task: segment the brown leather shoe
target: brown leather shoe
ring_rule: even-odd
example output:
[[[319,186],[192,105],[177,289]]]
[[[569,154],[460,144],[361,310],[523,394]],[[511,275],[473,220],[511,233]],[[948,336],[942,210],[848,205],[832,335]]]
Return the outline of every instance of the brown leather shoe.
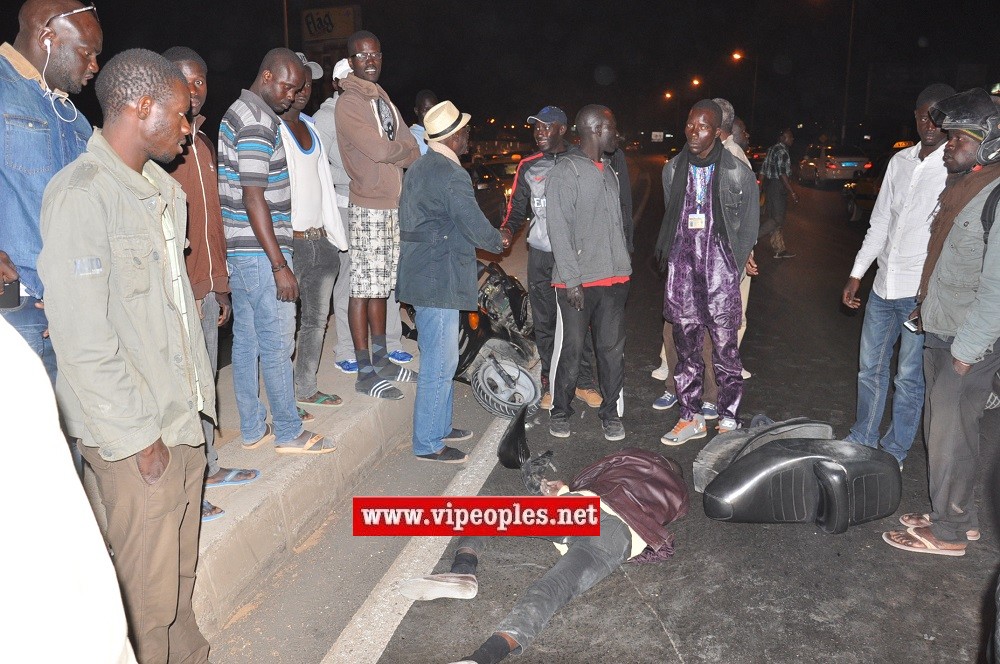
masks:
[[[596,389],[583,389],[577,388],[574,395],[585,402],[590,408],[599,408],[604,400],[601,395]]]
[[[542,396],[539,403],[539,408],[546,410],[552,410],[552,397],[551,392],[545,392]]]

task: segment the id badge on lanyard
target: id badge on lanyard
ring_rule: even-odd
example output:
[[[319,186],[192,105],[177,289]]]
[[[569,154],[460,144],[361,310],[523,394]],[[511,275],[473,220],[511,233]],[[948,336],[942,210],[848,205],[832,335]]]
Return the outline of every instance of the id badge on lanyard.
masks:
[[[694,167],[694,177],[696,212],[688,215],[688,228],[692,230],[702,230],[706,228],[706,215],[702,212],[706,202],[708,185],[708,181],[711,176],[711,168],[700,168]]]

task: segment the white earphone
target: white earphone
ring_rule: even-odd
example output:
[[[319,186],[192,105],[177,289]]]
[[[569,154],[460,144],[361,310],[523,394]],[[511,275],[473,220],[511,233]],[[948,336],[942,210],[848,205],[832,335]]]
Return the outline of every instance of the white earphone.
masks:
[[[51,40],[50,38],[46,38],[43,42],[47,52],[49,52],[51,48]]]

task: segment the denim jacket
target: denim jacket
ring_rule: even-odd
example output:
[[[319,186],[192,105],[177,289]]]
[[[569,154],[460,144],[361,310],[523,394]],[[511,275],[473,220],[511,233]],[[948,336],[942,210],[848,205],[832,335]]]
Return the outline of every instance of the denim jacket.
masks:
[[[174,252],[183,266],[183,231],[167,245],[160,217],[166,205],[178,230],[186,228],[186,197],[179,184],[151,161],[145,164],[143,176],[127,167],[98,130],[94,132],[86,153],[55,176],[44,194],[41,223],[44,245],[37,264],[47,292],[46,306],[52,342],[59,364],[56,393],[68,435],[81,438],[84,445],[98,448],[103,460],[118,461],[139,452],[160,438],[167,447],[180,445],[199,446],[205,442],[198,410],[196,378],[204,398],[203,412],[215,419],[215,386],[193,292],[185,270],[181,269],[183,299],[188,313],[186,330],[175,295],[168,252]]]
[[[477,270],[475,250],[479,248],[495,253],[503,251],[499,231],[492,227],[478,206],[469,174],[457,163],[430,148],[428,153],[419,158],[405,173],[399,213],[400,253],[396,291],[399,301],[416,306],[474,311],[477,307]]]
[[[2,135],[0,139],[0,249],[6,251],[17,268],[23,286],[29,295],[42,300],[43,287],[36,270],[36,262],[42,246],[39,224],[42,195],[50,179],[84,151],[92,131],[90,123],[68,103],[58,97],[52,102],[44,93],[38,71],[9,44],[5,43],[0,48],[0,112],[2,116]],[[56,110],[66,119],[78,115],[73,122],[65,122],[56,114]]]

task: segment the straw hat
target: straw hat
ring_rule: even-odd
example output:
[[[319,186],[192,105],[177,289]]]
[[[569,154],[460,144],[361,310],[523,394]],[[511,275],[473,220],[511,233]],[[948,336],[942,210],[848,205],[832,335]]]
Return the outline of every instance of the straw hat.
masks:
[[[452,102],[446,100],[437,104],[427,111],[424,117],[425,137],[426,141],[440,141],[453,135],[467,124],[471,120],[471,115],[467,113],[460,113]]]

